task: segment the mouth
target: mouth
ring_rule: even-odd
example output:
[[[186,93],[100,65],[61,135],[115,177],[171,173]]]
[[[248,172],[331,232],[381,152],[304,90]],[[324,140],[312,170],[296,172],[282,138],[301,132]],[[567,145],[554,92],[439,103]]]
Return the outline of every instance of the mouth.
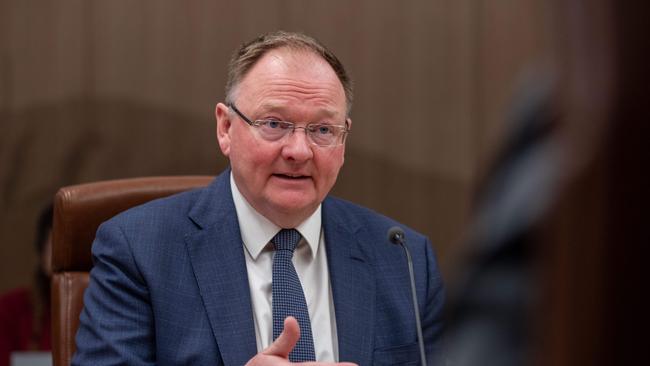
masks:
[[[273,176],[278,178],[290,180],[305,180],[311,178],[308,176],[297,174],[293,174],[289,173],[287,174],[273,174]]]

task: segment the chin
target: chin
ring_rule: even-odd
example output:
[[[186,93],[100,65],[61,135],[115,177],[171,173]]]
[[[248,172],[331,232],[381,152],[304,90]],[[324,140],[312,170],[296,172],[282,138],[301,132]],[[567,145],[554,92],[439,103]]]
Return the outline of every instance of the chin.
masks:
[[[287,214],[298,213],[303,213],[307,212],[310,214],[315,210],[318,205],[313,199],[308,200],[297,198],[285,197],[279,200],[274,200],[273,205],[278,211],[283,212]]]

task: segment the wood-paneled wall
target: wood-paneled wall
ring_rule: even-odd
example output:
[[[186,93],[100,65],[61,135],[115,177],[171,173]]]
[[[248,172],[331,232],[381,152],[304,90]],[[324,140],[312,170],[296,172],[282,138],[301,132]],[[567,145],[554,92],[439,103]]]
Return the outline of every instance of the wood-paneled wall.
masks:
[[[522,72],[552,56],[546,8],[541,0],[482,2],[467,0],[402,1],[384,0],[336,1],[295,0],[247,1],[199,0],[194,1],[0,0],[0,290],[29,282],[36,256],[33,252],[34,225],[38,212],[59,186],[102,179],[165,174],[215,174],[227,165],[215,142],[213,111],[216,102],[222,100],[227,60],[238,45],[263,32],[280,29],[303,31],[320,39],[342,59],[355,79],[354,129],[348,141],[346,162],[334,193],[373,208],[427,234],[441,257],[458,241],[469,206],[473,184],[507,120],[508,103]]]

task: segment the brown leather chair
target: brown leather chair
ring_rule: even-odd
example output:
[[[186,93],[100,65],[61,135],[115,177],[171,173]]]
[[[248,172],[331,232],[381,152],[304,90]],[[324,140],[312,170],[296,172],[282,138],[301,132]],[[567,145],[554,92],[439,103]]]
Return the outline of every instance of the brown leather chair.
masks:
[[[83,294],[88,284],[90,270],[92,266],[91,247],[98,225],[120,212],[148,201],[190,189],[208,185],[213,178],[208,176],[177,176],[175,177],[157,177],[137,178],[107,181],[64,187],[59,190],[55,196],[54,211],[52,259],[52,334],[53,360],[55,366],[69,365],[76,348],[75,336],[79,323],[79,316],[83,306]]]

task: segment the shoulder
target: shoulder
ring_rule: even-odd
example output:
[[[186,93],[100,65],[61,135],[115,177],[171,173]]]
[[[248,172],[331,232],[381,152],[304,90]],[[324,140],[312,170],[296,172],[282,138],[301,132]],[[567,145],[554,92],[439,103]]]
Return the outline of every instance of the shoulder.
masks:
[[[188,214],[204,188],[193,190],[150,201],[122,212],[103,223],[98,228],[93,246],[93,254],[112,253],[129,248],[129,252],[139,252],[145,256],[156,248],[161,248],[172,243],[182,243],[184,235],[195,227]]]
[[[335,212],[339,215],[341,215],[349,219],[388,221],[395,221],[390,218],[379,213],[371,209],[352,202],[347,200],[332,196],[328,196],[323,203],[324,210],[330,212]]]
[[[194,223],[189,216],[189,213],[203,192],[206,188],[200,188],[159,199],[153,200],[142,205],[136,206],[117,215],[102,224],[97,233],[97,238],[107,235],[121,238],[132,245],[132,250],[142,249],[146,252],[156,247],[163,246],[167,243],[177,243],[182,242],[184,236],[196,227]]]
[[[204,224],[215,219],[210,215],[216,211],[228,211],[232,203],[229,182],[229,170],[226,170],[205,187],[197,188],[162,198],[153,200],[120,213],[105,223],[107,225],[117,225],[127,230],[136,228],[138,232],[147,233],[148,229],[154,230],[159,229],[163,231],[172,228],[188,228]],[[230,206],[222,202],[230,202]]]
[[[143,222],[156,223],[160,221],[165,221],[174,220],[184,216],[185,217],[205,188],[200,188],[172,195],[167,197],[156,199],[129,209],[115,216],[106,222],[121,225],[131,222]]]
[[[418,240],[427,240],[424,235],[396,220],[375,211],[371,209],[343,199],[331,196],[328,196],[323,203],[323,215],[335,216],[335,220],[340,223],[359,231],[371,233],[375,235],[381,235],[382,239],[386,238],[387,233],[390,228],[397,226],[401,228],[411,237]]]
[[[183,266],[185,247],[185,237],[196,228],[188,214],[204,188],[202,188],[154,200],[127,210],[113,217],[99,226],[91,249],[94,266],[91,272],[91,281],[94,291],[103,291],[102,286],[94,286],[93,282],[104,282],[110,280],[116,283],[120,282],[122,286],[131,285],[133,294],[141,294],[147,291],[146,288],[173,274],[177,265]]]

